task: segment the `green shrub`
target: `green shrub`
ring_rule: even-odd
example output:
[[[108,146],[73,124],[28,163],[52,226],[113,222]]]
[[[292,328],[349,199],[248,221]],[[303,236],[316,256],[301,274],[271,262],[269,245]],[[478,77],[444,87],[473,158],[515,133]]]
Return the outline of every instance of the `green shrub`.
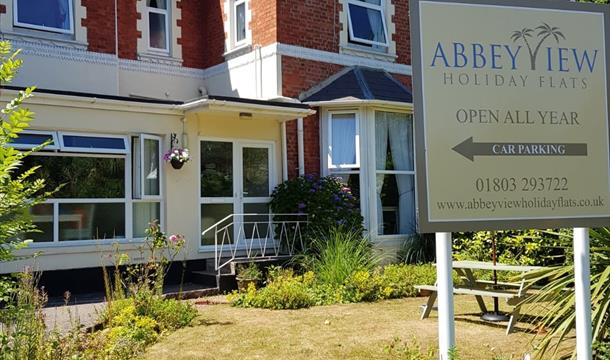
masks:
[[[366,302],[404,297],[417,296],[414,286],[418,284],[434,284],[436,277],[436,269],[431,265],[413,265],[397,264],[371,270],[357,270],[350,274],[342,284],[326,283],[310,271],[302,275],[295,275],[293,269],[273,269],[265,287],[258,290],[253,284],[244,292],[235,292],[228,297],[233,306],[266,308],[271,309],[295,309],[309,307],[315,305],[325,305],[341,303]]]
[[[296,309],[310,307],[316,303],[313,287],[314,283],[314,278],[313,273],[308,272],[303,275],[295,275],[293,269],[285,269],[275,268],[270,271],[269,278],[267,282],[267,286],[257,291],[254,284],[249,284],[247,291],[240,293],[236,292],[229,296],[229,300],[236,306],[265,308],[270,309]]]
[[[492,260],[492,237],[496,238],[498,262],[508,264],[547,266],[562,264],[571,258],[565,249],[565,236],[561,236],[562,232],[556,233],[548,231],[530,230],[522,231],[485,231],[461,233],[453,233],[453,255],[456,260],[471,260],[488,262]]]
[[[315,272],[318,281],[322,283],[338,286],[344,284],[349,277],[356,272],[361,270],[368,271],[372,271],[378,262],[379,258],[373,254],[372,247],[368,239],[362,237],[361,233],[341,227],[331,229],[328,233],[320,234],[312,241],[312,245],[309,253],[296,259],[305,269]]]
[[[417,290],[413,287],[416,285],[433,285],[436,281],[436,269],[432,264],[424,265],[389,265],[384,268],[380,276],[382,289],[387,296],[383,298],[397,298],[417,296]]]
[[[278,214],[289,214],[300,213],[308,215],[309,222],[307,233],[325,233],[338,226],[343,226],[347,229],[362,233],[362,228],[363,219],[360,213],[359,200],[352,194],[351,189],[342,184],[342,179],[330,176],[319,178],[311,176],[306,176],[286,181],[276,187],[271,195],[272,199],[270,205],[272,212]]]
[[[415,234],[410,236],[402,243],[397,255],[399,262],[409,264],[422,264],[434,261],[435,257],[435,247],[434,234]]]
[[[596,342],[593,347],[595,352],[595,359],[598,360],[610,360],[610,341],[607,341],[603,342]]]

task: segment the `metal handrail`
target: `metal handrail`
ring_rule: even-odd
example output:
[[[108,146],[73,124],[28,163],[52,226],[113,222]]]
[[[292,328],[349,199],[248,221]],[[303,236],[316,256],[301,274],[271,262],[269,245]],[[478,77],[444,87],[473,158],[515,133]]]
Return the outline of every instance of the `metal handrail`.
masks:
[[[261,258],[288,256],[294,255],[298,246],[304,250],[303,233],[303,227],[308,224],[308,215],[303,213],[284,213],[280,214],[264,213],[246,213],[244,214],[230,214],[206,229],[202,233],[202,237],[213,231],[214,235],[215,269],[219,273],[222,268],[236,260],[238,254],[245,253],[245,257],[240,258],[255,260]],[[259,221],[244,221],[248,217],[267,217],[267,220]],[[251,226],[251,231],[250,237],[246,232],[245,226]],[[266,231],[261,231],[260,228],[266,226]],[[279,217],[283,219],[274,220]],[[225,258],[229,259],[222,262]]]

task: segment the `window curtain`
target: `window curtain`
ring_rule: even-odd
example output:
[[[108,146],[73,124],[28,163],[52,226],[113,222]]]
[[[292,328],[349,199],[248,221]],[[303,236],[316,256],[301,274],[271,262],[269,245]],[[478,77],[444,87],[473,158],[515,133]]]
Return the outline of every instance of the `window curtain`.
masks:
[[[58,6],[59,10],[58,21],[60,25],[59,27],[66,30],[70,29],[70,20],[69,1],[63,0],[58,0]]]
[[[379,11],[367,8],[366,10],[370,28],[373,36],[372,41],[383,43],[386,41],[385,36],[382,19],[383,13]],[[376,5],[381,5],[381,0],[364,0],[364,2]],[[384,47],[380,45],[372,45],[373,48],[377,49],[381,49]]]
[[[385,112],[376,112],[376,137],[375,141],[376,149],[376,170],[386,170],[388,139],[395,171],[413,171],[413,133],[411,116],[406,114]],[[399,219],[398,230],[400,234],[410,234],[415,232],[415,207],[414,176],[409,174],[395,174],[399,197],[398,202]],[[381,196],[384,180],[384,174],[376,174],[378,234],[383,234],[383,214]]]
[[[376,165],[376,170],[385,170],[386,168],[388,136],[388,120],[385,112],[376,112],[375,127],[375,143]],[[385,174],[376,174],[376,184],[377,206],[377,212],[378,234],[383,234],[383,214],[381,194],[383,187]]]
[[[332,126],[331,153],[332,165],[352,165],[356,164],[356,143],[355,139],[356,135],[356,121],[353,114],[342,114],[340,115],[333,115],[332,120]]]

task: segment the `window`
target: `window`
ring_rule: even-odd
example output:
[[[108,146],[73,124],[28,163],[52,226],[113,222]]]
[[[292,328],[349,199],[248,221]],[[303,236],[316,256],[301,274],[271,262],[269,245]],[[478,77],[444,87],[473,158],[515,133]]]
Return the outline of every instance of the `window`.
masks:
[[[169,52],[169,17],[168,4],[169,0],[146,0],[147,2],[148,21],[149,31],[148,33],[149,37],[148,41],[149,49],[157,51]]]
[[[360,143],[358,119],[355,112],[332,112],[329,116],[329,128],[328,167],[331,175],[341,178],[345,186],[349,187],[356,197],[360,198]]]
[[[161,181],[160,177],[161,141],[159,137],[148,135],[140,135],[142,136],[132,137],[132,148],[133,196],[135,199],[148,198],[158,198],[161,194]]]
[[[33,222],[42,231],[27,235],[37,243],[63,243],[113,239],[144,238],[144,231],[152,220],[162,220],[161,143],[161,137],[149,135],[134,136],[130,145],[126,136],[55,132],[47,131],[28,131],[21,134],[13,143],[27,149],[32,148],[48,140],[54,141],[45,150],[54,145],[56,152],[37,152],[25,158],[21,171],[37,166],[35,177],[45,179],[47,191],[59,188],[45,203],[33,206],[30,210]]]
[[[62,151],[75,152],[101,153],[122,154],[127,154],[127,138],[123,136],[118,136],[106,135],[102,136],[65,133],[60,132],[59,135],[60,148]]]
[[[355,113],[331,113],[329,122],[330,126],[329,131],[329,149],[328,162],[330,168],[356,168],[360,166],[359,143],[359,127]]]
[[[413,130],[411,116],[403,113],[375,111],[375,118],[375,183],[378,235],[409,234],[415,233],[416,229],[415,214],[415,178],[413,154]]]
[[[141,135],[132,137],[132,188],[133,206],[132,210],[133,214],[133,238],[144,238],[146,235],[144,230],[148,227],[149,223],[154,220],[161,220],[161,175],[160,170],[162,153],[161,144],[161,137],[143,134]]]
[[[349,36],[350,42],[368,46],[380,46],[385,47],[388,45],[387,36],[387,30],[385,20],[383,5],[383,0],[348,0]]]
[[[43,232],[34,234],[33,239],[38,242],[62,242],[84,240],[122,239],[126,237],[125,208],[125,157],[105,155],[84,155],[51,153],[45,154],[39,153],[25,158],[22,169],[29,169],[37,165],[36,177],[45,179],[47,191],[61,186],[46,203],[31,208],[32,220]]]
[[[18,137],[12,140],[11,145],[15,148],[20,149],[24,149],[28,150],[41,145],[48,141],[50,143],[44,147],[44,150],[55,150],[59,149],[56,132],[44,131],[37,131],[27,130],[20,133]]]
[[[246,0],[235,0],[233,4],[233,20],[235,35],[235,45],[238,46],[246,40]]]
[[[14,0],[14,26],[68,34],[74,34],[73,22],[73,5],[72,0]]]

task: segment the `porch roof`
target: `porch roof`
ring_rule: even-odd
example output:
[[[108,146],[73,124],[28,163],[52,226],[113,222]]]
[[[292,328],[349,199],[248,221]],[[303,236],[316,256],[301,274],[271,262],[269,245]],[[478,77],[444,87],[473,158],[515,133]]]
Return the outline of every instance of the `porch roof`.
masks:
[[[336,103],[351,102],[386,102],[398,104],[412,104],[412,95],[410,90],[398,80],[386,71],[382,70],[357,66],[348,68],[330,77],[305,93],[301,97],[303,102],[311,105],[338,102]]]

